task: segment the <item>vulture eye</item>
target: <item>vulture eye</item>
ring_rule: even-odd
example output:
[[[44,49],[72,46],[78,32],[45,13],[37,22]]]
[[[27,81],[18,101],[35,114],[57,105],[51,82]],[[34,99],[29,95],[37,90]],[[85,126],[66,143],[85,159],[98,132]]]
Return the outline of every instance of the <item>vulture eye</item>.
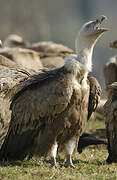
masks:
[[[98,30],[99,29],[99,25],[98,24],[94,26],[94,30]]]
[[[97,30],[101,28],[101,24],[98,20],[98,23],[96,20],[96,23],[94,27],[95,30]]]

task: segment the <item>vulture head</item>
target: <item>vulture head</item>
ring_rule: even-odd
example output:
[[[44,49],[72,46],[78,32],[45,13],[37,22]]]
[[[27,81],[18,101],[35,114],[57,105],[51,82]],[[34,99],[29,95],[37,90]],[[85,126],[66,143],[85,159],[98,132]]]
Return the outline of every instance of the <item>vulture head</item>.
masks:
[[[78,32],[78,37],[76,41],[76,51],[78,52],[80,50],[84,49],[84,47],[86,47],[86,44],[88,49],[89,49],[93,48],[95,44],[98,39],[104,32],[108,31],[108,29],[106,28],[101,27],[102,22],[105,20],[107,20],[107,17],[103,15],[100,16],[100,17],[95,20],[91,21],[88,22],[83,25],[79,33]]]
[[[14,34],[10,34],[3,42],[3,47],[26,47],[30,44],[26,41],[24,41],[22,37],[18,35]]]

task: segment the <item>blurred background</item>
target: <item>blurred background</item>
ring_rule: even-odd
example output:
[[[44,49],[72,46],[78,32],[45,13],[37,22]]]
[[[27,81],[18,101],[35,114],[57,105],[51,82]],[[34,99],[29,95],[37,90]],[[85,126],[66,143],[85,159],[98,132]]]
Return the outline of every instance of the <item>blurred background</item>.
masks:
[[[46,41],[52,41],[66,45],[74,50],[75,48],[75,40],[77,33],[82,25],[87,21],[94,19],[102,14],[107,16],[109,20],[107,21],[106,26],[110,28],[109,32],[104,34],[104,35],[98,42],[94,50],[93,57],[93,70],[92,74],[98,79],[102,86],[104,91],[105,88],[103,74],[103,68],[104,64],[108,61],[109,57],[116,54],[117,50],[109,49],[109,42],[117,39],[117,0],[100,0],[96,1],[92,0],[32,0],[4,0],[0,2],[0,39],[3,40],[7,36],[14,33],[20,35],[26,40],[31,42]]]

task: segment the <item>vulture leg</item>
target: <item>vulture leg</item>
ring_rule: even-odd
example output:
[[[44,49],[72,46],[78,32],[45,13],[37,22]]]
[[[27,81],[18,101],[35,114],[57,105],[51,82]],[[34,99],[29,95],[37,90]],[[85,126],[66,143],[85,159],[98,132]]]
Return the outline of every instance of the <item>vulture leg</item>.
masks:
[[[74,168],[75,167],[72,162],[72,156],[73,155],[69,154],[67,155],[67,159],[65,163],[65,166],[68,167]]]
[[[52,148],[51,153],[51,162],[52,166],[56,168],[57,167],[56,160],[57,147],[58,147],[57,143],[55,143]]]
[[[65,143],[65,151],[67,155],[67,159],[65,163],[65,166],[68,167],[73,167],[74,169],[74,166],[72,162],[72,155],[76,145],[76,137],[75,136],[71,138],[67,143],[66,145]]]

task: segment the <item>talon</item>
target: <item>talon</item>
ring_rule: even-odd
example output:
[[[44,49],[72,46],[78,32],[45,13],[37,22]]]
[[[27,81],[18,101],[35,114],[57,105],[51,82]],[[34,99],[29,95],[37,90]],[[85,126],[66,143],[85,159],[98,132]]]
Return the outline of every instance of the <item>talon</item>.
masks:
[[[52,168],[55,169],[57,168],[57,165],[52,165]]]
[[[65,167],[74,168],[76,167],[73,165],[71,155],[69,155],[68,154],[67,159],[65,163]]]
[[[72,164],[74,163],[70,163],[66,162],[65,165],[65,167],[70,168],[74,168],[76,167]]]

